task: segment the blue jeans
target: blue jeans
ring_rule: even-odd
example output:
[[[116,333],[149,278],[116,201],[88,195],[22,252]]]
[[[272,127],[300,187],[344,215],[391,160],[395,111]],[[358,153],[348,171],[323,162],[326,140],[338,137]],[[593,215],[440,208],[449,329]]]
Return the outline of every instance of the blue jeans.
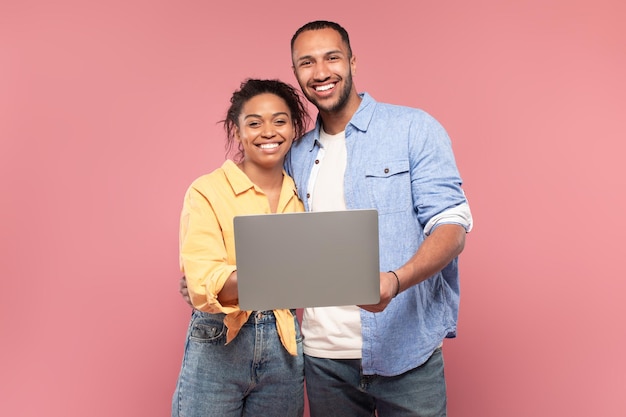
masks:
[[[270,311],[254,312],[234,339],[226,346],[226,328],[224,324],[224,314],[211,314],[194,310],[188,329],[183,361],[172,402],[172,417],[237,417],[246,416],[302,417],[304,409],[304,376],[301,334],[295,313],[294,318],[296,329],[298,356],[291,356],[282,345],[278,336],[274,314]]]
[[[392,378],[375,375],[362,375],[359,359],[342,360],[318,358],[305,355],[305,363],[306,385],[311,417],[445,417],[447,404],[443,357],[441,348],[437,348],[424,365]]]

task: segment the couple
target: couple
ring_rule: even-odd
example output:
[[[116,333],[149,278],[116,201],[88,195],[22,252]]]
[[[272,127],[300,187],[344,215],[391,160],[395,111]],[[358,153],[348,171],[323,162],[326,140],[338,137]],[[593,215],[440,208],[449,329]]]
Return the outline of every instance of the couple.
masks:
[[[247,80],[233,96],[224,124],[230,146],[237,144],[239,152],[235,161],[227,160],[221,168],[196,180],[186,194],[181,219],[181,265],[188,281],[181,280],[181,293],[195,306],[188,332],[184,358],[172,404],[172,416],[302,416],[304,373],[311,417],[348,416],[446,416],[446,392],[441,348],[444,337],[455,337],[459,297],[458,257],[473,224],[448,136],[440,124],[423,111],[376,102],[368,93],[358,93],[352,79],[357,67],[346,30],[334,22],[315,21],[298,28],[291,41],[293,71],[305,97],[320,111],[315,128],[301,137],[308,117],[296,91],[288,85],[275,80]],[[304,210],[319,211],[372,208],[379,211],[380,249],[380,301],[377,305],[310,308],[303,310],[302,337],[294,310],[243,312],[237,307],[237,281],[232,219],[236,214],[283,213]]]

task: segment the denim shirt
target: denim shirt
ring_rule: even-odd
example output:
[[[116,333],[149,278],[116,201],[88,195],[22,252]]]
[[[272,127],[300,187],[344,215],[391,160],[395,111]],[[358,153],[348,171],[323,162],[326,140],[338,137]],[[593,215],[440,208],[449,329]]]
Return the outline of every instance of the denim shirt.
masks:
[[[380,271],[388,271],[401,267],[414,255],[425,237],[424,227],[432,217],[446,210],[467,202],[461,186],[462,182],[455,161],[449,137],[442,126],[431,116],[422,110],[376,102],[369,94],[363,92],[360,106],[345,129],[347,153],[347,163],[344,180],[345,203],[348,209],[377,209],[379,217],[379,237]],[[455,259],[439,273],[399,294],[382,313],[372,313],[361,309],[362,347],[362,366],[364,374],[376,374],[386,376],[398,375],[423,364],[446,337],[455,337],[459,302],[459,284],[458,259]],[[308,183],[320,146],[319,140],[321,120],[318,116],[316,127],[294,143],[285,161],[286,170],[295,180],[299,195],[309,212],[310,206]],[[470,224],[461,224],[469,231]]]

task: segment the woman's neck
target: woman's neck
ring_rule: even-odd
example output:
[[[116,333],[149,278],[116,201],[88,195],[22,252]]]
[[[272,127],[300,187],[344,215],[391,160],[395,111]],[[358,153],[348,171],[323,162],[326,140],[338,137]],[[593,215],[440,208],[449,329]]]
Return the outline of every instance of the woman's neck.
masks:
[[[247,164],[243,161],[238,164],[239,168],[246,174],[251,181],[265,193],[268,198],[272,214],[277,211],[278,204],[283,182],[283,170],[282,166],[269,169],[265,169],[255,165]]]

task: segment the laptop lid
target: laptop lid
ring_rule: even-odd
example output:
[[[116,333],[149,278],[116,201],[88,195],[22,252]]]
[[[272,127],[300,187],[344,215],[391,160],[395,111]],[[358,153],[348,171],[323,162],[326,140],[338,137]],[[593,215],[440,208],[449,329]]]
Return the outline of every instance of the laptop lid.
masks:
[[[234,221],[235,247],[236,252],[239,301],[241,310],[272,310],[276,309],[352,305],[377,304],[380,298],[380,288],[378,214],[374,209],[235,216]]]

